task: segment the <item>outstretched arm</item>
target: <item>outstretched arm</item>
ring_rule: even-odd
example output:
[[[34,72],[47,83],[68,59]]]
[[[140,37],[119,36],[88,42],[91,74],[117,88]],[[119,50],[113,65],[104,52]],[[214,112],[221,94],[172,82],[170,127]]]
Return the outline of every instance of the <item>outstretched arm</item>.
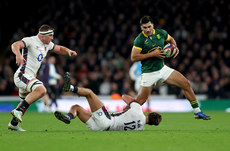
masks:
[[[77,53],[75,51],[71,50],[70,49],[63,46],[57,45],[55,45],[53,51],[58,54],[67,55],[68,54],[70,56],[77,56]]]

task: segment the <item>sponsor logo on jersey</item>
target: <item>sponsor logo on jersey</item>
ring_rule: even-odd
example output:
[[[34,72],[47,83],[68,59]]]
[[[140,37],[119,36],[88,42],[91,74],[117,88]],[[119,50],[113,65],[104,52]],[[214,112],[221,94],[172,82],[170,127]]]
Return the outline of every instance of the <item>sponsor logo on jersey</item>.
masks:
[[[39,54],[37,58],[38,62],[41,62],[42,61],[44,56],[42,55],[44,54]]]
[[[96,113],[100,116],[102,116],[104,114],[101,112]]]

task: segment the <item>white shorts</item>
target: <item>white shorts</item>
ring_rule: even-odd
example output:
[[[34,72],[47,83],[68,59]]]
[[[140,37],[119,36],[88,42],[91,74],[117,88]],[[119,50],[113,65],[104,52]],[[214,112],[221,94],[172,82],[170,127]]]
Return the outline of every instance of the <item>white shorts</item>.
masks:
[[[111,124],[112,124],[111,116],[110,115],[105,107],[103,105],[103,107],[92,113],[92,115],[88,121],[86,123],[87,127],[91,130],[94,131],[105,131],[109,129]]]
[[[147,73],[143,73],[141,79],[142,77],[141,82],[141,86],[148,87],[152,86],[152,85],[157,83],[158,81],[163,82],[168,79],[168,78],[174,70],[174,69],[171,68],[165,65],[162,67],[163,68],[159,70],[154,72]]]
[[[27,93],[31,92],[37,87],[44,84],[42,83],[44,82],[42,82],[38,80],[33,76],[25,75],[18,75],[20,74],[16,72],[14,75],[14,81],[15,85],[19,88],[19,94],[23,93]],[[35,78],[35,80],[31,81],[33,78],[34,80]]]

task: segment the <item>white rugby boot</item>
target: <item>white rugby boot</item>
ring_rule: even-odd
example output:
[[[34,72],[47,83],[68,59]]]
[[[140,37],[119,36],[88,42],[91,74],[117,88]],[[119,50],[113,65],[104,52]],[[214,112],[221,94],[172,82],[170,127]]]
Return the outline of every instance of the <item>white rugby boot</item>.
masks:
[[[15,126],[13,126],[10,122],[8,125],[8,129],[12,130],[13,131],[27,131],[23,129],[22,129],[19,124]]]
[[[22,122],[22,117],[23,113],[22,112],[15,109],[11,111],[11,114],[20,122]]]

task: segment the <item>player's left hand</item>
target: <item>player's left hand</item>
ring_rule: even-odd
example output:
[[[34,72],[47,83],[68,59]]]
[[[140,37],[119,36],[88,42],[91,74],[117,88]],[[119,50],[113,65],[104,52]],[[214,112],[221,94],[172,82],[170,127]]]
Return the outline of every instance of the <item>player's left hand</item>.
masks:
[[[176,52],[173,58],[177,58],[175,57],[179,54],[179,50],[176,46]]]
[[[69,50],[68,53],[69,56],[77,56],[77,52],[73,51],[74,50]]]

